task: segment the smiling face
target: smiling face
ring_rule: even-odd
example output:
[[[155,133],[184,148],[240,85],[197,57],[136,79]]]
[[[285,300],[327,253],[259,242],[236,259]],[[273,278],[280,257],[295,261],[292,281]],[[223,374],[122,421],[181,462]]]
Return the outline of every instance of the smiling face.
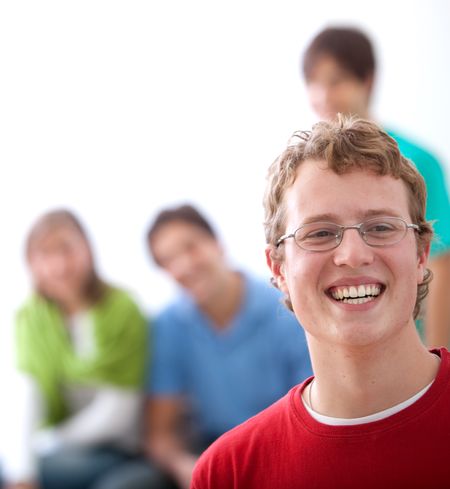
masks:
[[[369,102],[372,86],[372,79],[371,77],[366,80],[361,80],[349,71],[344,68],[332,57],[328,55],[324,55],[317,60],[310,73],[306,82],[308,96],[311,106],[319,118],[323,120],[331,120],[339,113],[354,115],[368,118]]]
[[[30,269],[37,288],[47,297],[55,301],[64,307],[76,307],[84,302],[86,288],[93,275],[93,264],[90,249],[85,239],[73,225],[59,225],[49,230],[34,241],[29,250],[28,255]]]
[[[160,226],[151,239],[150,245],[155,261],[180,285],[186,290],[199,305],[206,305],[209,301],[221,287],[223,278],[227,271],[222,249],[218,241],[199,226],[181,220],[170,222]]]
[[[403,240],[394,245],[383,248],[370,247],[362,239],[357,230],[350,229],[345,231],[341,244],[332,250],[321,252],[311,252],[300,249],[292,238],[283,242],[284,256],[281,263],[271,262],[271,268],[278,285],[290,298],[295,314],[308,333],[316,338],[331,344],[354,345],[367,345],[383,341],[407,325],[414,326],[412,315],[416,298],[417,284],[422,282],[425,269],[427,251],[418,256],[416,238],[413,230],[409,230]],[[389,176],[379,176],[369,172],[359,170],[339,175],[328,169],[325,162],[305,161],[299,166],[294,184],[285,192],[286,233],[292,232],[301,225],[309,222],[326,221],[344,225],[357,224],[369,218],[380,216],[400,217],[411,224],[406,187],[402,181]]]

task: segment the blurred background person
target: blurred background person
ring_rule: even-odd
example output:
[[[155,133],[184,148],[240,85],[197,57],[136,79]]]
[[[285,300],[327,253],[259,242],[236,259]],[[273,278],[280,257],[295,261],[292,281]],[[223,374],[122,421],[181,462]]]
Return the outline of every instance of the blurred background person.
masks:
[[[367,35],[358,29],[347,27],[329,27],[318,33],[312,40],[303,55],[302,70],[310,103],[319,119],[330,120],[338,113],[357,115],[371,120],[371,99],[376,76],[376,61],[373,46]],[[432,154],[409,139],[391,130],[387,131],[396,140],[403,155],[412,161],[423,176],[427,186],[427,201],[426,218],[434,223],[434,230],[437,238],[432,244],[429,265],[434,277],[427,300],[423,327],[419,321],[418,326],[424,340],[428,346],[450,346],[450,302],[448,298],[448,283],[450,283],[450,207],[444,172],[439,162]]]
[[[126,292],[103,282],[96,272],[92,250],[85,232],[78,219],[68,210],[53,210],[40,217],[30,231],[26,244],[26,256],[35,291],[17,313],[16,324],[18,371],[15,392],[9,393],[7,402],[13,402],[15,395],[22,395],[15,408],[14,427],[3,462],[3,474],[7,488],[78,489],[134,488],[132,481],[133,469],[145,464],[139,460],[139,421],[142,417],[142,388],[146,351],[146,323],[137,306]]]
[[[148,246],[153,259],[181,288],[180,295],[155,318],[153,339],[154,343],[153,362],[149,377],[147,419],[149,431],[147,446],[149,453],[167,475],[167,487],[188,488],[197,455],[221,434],[259,412],[286,393],[289,388],[312,373],[304,334],[294,316],[281,305],[279,292],[267,284],[229,265],[222,247],[211,225],[199,211],[189,204],[160,211],[148,231]]]

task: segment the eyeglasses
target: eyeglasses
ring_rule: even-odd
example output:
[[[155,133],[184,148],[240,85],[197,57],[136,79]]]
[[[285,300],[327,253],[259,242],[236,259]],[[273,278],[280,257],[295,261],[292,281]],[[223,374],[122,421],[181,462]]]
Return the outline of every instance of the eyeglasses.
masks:
[[[374,247],[382,247],[394,245],[402,240],[406,235],[409,228],[419,231],[419,226],[415,224],[409,224],[401,218],[395,217],[377,217],[358,224],[347,226],[342,226],[334,223],[326,222],[319,222],[309,223],[301,226],[292,233],[281,236],[276,243],[277,247],[283,243],[286,239],[294,238],[296,244],[301,248],[305,250],[318,252],[331,250],[339,246],[343,238],[344,232],[349,229],[356,229],[361,237],[367,245]]]

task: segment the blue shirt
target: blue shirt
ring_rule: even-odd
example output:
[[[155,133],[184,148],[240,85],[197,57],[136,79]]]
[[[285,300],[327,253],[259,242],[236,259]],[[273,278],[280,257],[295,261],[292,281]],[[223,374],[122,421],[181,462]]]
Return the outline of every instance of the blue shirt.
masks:
[[[189,297],[183,296],[164,310],[155,320],[153,335],[153,359],[147,392],[154,396],[186,396],[193,410],[198,429],[203,436],[211,438],[221,434],[254,415],[280,398],[294,385],[311,375],[311,366],[304,333],[296,318],[280,301],[280,293],[270,285],[245,275],[245,289],[242,306],[227,328],[217,329]]]

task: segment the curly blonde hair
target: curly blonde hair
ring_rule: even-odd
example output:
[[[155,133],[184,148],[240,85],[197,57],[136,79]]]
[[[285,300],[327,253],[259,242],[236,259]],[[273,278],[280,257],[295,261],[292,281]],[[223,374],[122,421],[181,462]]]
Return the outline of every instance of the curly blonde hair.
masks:
[[[426,188],[424,180],[413,164],[401,155],[397,143],[375,123],[355,117],[348,117],[338,114],[336,120],[319,122],[313,126],[311,131],[301,131],[294,133],[288,145],[281,155],[273,162],[268,171],[266,189],[263,202],[265,215],[264,225],[266,240],[271,249],[271,258],[276,261],[283,261],[283,249],[276,246],[277,239],[286,232],[286,220],[284,198],[286,190],[294,183],[298,168],[304,160],[325,161],[329,169],[338,174],[343,174],[358,170],[368,170],[379,176],[388,175],[403,181],[407,188],[409,209],[412,221],[419,226],[417,242],[419,252],[422,252],[431,241],[433,234],[432,226],[425,220],[426,196]],[[433,274],[427,269],[422,283],[418,285],[417,297],[414,312],[414,319],[419,315],[421,303],[428,293],[429,284]],[[292,310],[291,302],[287,297],[285,303]]]

